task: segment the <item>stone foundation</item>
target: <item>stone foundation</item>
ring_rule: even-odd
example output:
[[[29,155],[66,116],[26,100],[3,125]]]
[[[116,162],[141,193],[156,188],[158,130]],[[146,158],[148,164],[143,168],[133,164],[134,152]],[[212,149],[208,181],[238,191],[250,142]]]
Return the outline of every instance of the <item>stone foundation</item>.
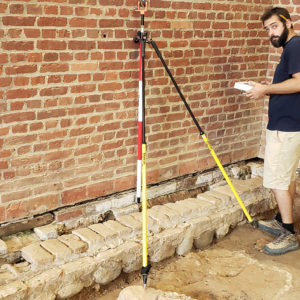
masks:
[[[136,211],[126,214],[116,215],[114,220],[73,229],[71,233],[55,235],[56,225],[37,228],[31,235],[20,237],[6,238],[0,245],[2,253],[0,259],[7,262],[0,267],[0,298],[5,300],[12,299],[66,299],[80,292],[84,287],[88,287],[94,284],[105,285],[117,278],[123,272],[128,273],[139,270],[142,265],[142,213]],[[176,254],[183,255],[189,253],[193,247],[197,249],[204,249],[210,245],[214,239],[219,239],[224,237],[230,229],[246,221],[243,212],[228,186],[224,181],[212,186],[211,190],[197,195],[196,197],[154,206],[148,209],[148,253],[150,262],[159,262]],[[275,202],[269,190],[262,187],[262,178],[258,176],[253,178],[243,180],[237,179],[232,179],[233,184],[251,215],[255,216],[275,208]],[[13,258],[19,256],[23,259],[13,263]]]

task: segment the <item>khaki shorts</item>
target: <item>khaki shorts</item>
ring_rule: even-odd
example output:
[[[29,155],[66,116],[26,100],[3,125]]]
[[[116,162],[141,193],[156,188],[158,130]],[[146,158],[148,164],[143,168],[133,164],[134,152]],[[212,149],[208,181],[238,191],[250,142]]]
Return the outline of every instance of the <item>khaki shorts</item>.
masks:
[[[264,176],[263,183],[264,187],[273,189],[284,190],[288,190],[291,181],[295,181],[296,177],[296,172],[300,157],[300,132],[289,132],[273,131],[267,130],[266,135],[266,144],[264,164]]]

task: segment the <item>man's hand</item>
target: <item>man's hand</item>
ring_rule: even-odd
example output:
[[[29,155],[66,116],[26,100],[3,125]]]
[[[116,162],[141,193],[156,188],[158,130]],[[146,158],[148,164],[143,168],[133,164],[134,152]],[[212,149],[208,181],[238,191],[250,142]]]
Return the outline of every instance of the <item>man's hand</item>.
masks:
[[[251,81],[249,81],[248,84],[253,86],[253,88],[246,92],[247,97],[251,98],[249,99],[257,100],[267,95],[267,86],[266,84],[262,84]]]

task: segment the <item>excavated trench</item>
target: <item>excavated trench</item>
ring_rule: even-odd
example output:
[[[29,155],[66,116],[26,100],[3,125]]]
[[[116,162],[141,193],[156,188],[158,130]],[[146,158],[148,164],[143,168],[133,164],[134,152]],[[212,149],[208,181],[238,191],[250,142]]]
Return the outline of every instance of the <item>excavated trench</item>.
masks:
[[[183,256],[175,256],[153,265],[149,274],[147,288],[152,288],[166,292],[174,292],[199,300],[255,300],[259,299],[268,300],[279,299],[298,300],[300,293],[300,250],[280,256],[268,256],[262,252],[263,246],[272,240],[272,236],[252,227],[248,223],[232,229],[222,240],[216,240],[203,251],[195,250]],[[96,286],[84,290],[70,299],[74,300],[84,299],[111,300],[117,299],[121,291],[129,287],[143,286],[139,271],[129,274],[123,274],[116,280],[105,286]],[[300,173],[297,180],[297,195],[295,201],[295,225],[296,233],[300,234]],[[271,218],[276,210],[272,210],[260,215],[259,218]],[[141,299],[137,297],[132,299]]]

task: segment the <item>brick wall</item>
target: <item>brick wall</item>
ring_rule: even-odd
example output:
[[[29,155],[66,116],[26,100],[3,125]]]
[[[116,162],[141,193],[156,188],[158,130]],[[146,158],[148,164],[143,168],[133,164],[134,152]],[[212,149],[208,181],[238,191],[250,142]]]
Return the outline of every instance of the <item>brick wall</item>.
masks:
[[[136,177],[137,137],[138,77],[139,56],[138,45],[132,41],[140,27],[140,15],[135,10],[138,0],[5,0],[0,2],[0,195],[0,223],[9,222],[135,187]],[[188,101],[222,163],[226,164],[258,156],[260,147],[263,101],[252,102],[232,88],[234,82],[240,80],[263,80],[266,76],[269,47],[259,19],[264,9],[272,4],[273,0],[247,1],[151,0],[149,10],[146,15],[145,29],[157,43]],[[146,110],[148,154],[147,167],[149,184],[214,167],[214,162],[153,50],[147,45],[146,58]]]

